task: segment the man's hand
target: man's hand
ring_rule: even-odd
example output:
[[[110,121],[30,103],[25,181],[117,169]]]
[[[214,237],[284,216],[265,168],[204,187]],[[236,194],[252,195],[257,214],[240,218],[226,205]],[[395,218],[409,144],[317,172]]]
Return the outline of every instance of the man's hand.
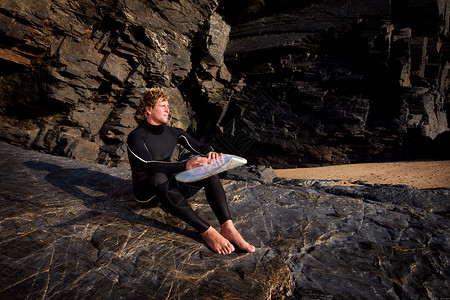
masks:
[[[217,159],[222,158],[222,153],[210,152],[206,154],[206,157],[201,157],[201,156],[188,160],[186,164],[186,170],[188,170],[205,165]]]
[[[215,160],[221,158],[222,158],[222,153],[212,152],[210,152],[206,154],[206,157],[211,160]]]
[[[201,156],[197,157],[196,157],[187,161],[186,166],[186,170],[188,170],[205,165],[209,163],[210,161],[209,159],[205,157],[199,157]]]

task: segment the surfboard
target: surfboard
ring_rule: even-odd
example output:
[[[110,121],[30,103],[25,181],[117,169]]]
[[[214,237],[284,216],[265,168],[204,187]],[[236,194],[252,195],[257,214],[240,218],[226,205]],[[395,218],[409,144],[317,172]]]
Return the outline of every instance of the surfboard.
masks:
[[[176,180],[187,183],[201,180],[213,175],[218,174],[223,172],[243,165],[247,163],[246,159],[235,155],[223,154],[222,157],[206,165],[202,166],[189,170],[184,171],[180,173],[175,176]]]

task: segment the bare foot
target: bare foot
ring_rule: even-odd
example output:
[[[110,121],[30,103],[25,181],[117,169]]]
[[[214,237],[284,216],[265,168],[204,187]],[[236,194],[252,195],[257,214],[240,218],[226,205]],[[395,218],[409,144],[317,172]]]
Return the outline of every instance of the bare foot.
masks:
[[[255,251],[255,247],[244,240],[237,230],[236,229],[232,221],[230,220],[227,221],[221,225],[221,235],[233,243],[242,250],[245,251],[249,252],[253,252]]]
[[[219,233],[212,227],[210,226],[206,231],[201,234],[202,237],[206,242],[211,249],[216,252],[220,254],[228,254],[232,253],[235,249],[233,245],[224,237]]]

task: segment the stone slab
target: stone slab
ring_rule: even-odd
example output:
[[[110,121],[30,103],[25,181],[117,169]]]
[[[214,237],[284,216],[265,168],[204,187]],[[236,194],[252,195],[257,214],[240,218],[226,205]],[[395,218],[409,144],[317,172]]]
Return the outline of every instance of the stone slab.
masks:
[[[395,198],[401,196],[407,202],[411,187],[384,187],[382,195],[373,196],[377,186],[365,186],[365,190],[330,188],[326,182],[278,180],[268,183],[234,175],[233,180],[223,179],[236,225],[246,239],[258,248],[253,254],[237,252],[224,256],[213,253],[191,228],[157,208],[143,208],[134,204],[129,170],[109,167],[25,150],[0,142],[0,299],[7,299],[164,299],[169,298],[194,299],[443,299],[450,296],[449,218],[444,205],[440,205],[440,215],[429,209],[433,199],[426,200],[426,208],[420,207],[418,189],[411,204],[389,201],[389,192],[396,188]],[[217,224],[201,191],[190,200],[199,215],[217,228]],[[440,189],[437,194],[426,191],[429,198],[439,195],[438,203],[450,203],[449,189]]]

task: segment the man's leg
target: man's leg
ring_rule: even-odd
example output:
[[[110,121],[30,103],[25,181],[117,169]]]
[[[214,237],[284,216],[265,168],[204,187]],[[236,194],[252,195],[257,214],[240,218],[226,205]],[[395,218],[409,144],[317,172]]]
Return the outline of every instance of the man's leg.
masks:
[[[151,177],[151,182],[158,191],[158,195],[161,199],[161,204],[163,208],[173,215],[184,221],[196,229],[212,250],[220,254],[228,254],[235,250],[232,244],[212,227],[198,216],[193,210],[185,198],[180,192],[177,186],[175,179],[170,180],[165,173],[156,173]]]
[[[231,215],[229,209],[229,207],[225,192],[218,176],[214,175],[205,179],[200,182],[205,188],[205,194],[208,202],[210,206],[214,212],[218,220],[220,225],[231,219]]]
[[[225,192],[218,176],[216,175],[208,178],[200,182],[205,188],[205,192],[207,200],[214,212],[221,226],[221,235],[233,243],[242,250],[249,252],[255,252],[255,247],[246,242],[239,233],[236,229],[232,220]]]
[[[168,212],[184,221],[200,232],[206,231],[210,226],[196,214],[191,207],[184,196],[179,191],[174,180],[170,180],[166,174],[162,173],[156,173],[152,175],[150,180],[153,186],[156,188],[158,196],[161,200],[161,206]]]

